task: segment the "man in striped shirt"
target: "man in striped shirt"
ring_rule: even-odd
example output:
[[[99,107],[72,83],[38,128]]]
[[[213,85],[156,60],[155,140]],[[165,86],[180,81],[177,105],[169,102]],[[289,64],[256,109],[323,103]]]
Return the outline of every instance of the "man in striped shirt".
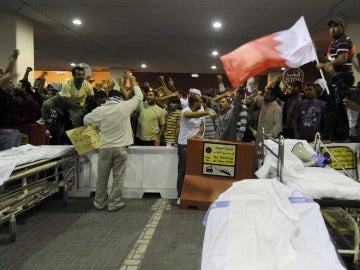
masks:
[[[175,96],[169,98],[168,112],[166,120],[164,136],[165,144],[166,146],[169,142],[172,146],[177,146],[177,141],[181,116],[181,103],[179,97]]]
[[[245,89],[237,89],[234,94],[235,98],[232,104],[230,97],[223,97],[220,101],[220,112],[216,121],[217,128],[216,131],[217,135],[216,136],[217,139],[242,142],[246,130],[247,124],[247,109],[246,105],[242,101],[242,93]]]
[[[323,142],[328,143],[332,141],[341,142],[345,142],[349,140],[349,124],[346,109],[341,101],[345,98],[348,97],[349,89],[354,83],[354,78],[352,68],[352,60],[355,50],[355,46],[348,36],[345,35],[344,23],[340,18],[335,18],[328,22],[330,35],[332,39],[327,53],[327,57],[319,55],[320,63],[316,64],[318,69],[322,69],[328,74],[327,82],[330,93],[327,97],[326,102],[327,102],[324,117],[324,125],[322,133]]]

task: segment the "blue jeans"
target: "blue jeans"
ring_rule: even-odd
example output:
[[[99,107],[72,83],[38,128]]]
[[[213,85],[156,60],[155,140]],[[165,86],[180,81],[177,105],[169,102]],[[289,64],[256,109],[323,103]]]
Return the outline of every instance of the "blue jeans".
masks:
[[[0,151],[6,150],[11,148],[20,146],[22,136],[19,130],[17,129],[0,129]]]

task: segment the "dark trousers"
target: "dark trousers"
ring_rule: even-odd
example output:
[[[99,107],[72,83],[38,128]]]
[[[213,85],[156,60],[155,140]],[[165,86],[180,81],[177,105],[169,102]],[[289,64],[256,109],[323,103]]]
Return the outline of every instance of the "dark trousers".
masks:
[[[323,125],[322,132],[321,132],[323,140],[327,140],[336,141],[349,139],[349,123],[346,109],[342,101],[344,98],[348,98],[349,94],[349,87],[353,84],[354,80],[350,78],[340,78],[336,77],[328,83],[328,87],[331,94],[327,96],[326,102],[326,106],[324,114]]]
[[[186,159],[187,145],[178,145],[178,158],[179,156],[178,163],[178,170],[177,187],[178,197],[180,197],[184,181],[186,168]]]

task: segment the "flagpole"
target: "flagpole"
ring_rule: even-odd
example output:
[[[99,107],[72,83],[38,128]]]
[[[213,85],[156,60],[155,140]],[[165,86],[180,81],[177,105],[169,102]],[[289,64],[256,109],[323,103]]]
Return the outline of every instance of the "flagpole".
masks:
[[[324,76],[322,69],[319,69],[322,79],[326,82],[325,87],[327,94],[330,95],[330,92],[328,88],[327,82]],[[316,51],[314,47],[314,43],[313,45],[313,48],[315,52],[316,58],[316,62],[319,63],[318,57]]]
[[[328,87],[327,82],[324,76],[322,69],[319,69],[322,79],[326,82],[325,87],[327,94],[330,95],[330,93]],[[317,63],[319,63],[319,61],[320,60],[316,59]]]

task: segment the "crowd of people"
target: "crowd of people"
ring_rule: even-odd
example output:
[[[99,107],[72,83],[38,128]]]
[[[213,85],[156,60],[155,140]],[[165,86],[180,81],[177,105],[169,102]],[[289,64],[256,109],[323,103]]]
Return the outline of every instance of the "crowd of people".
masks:
[[[179,161],[177,191],[180,198],[185,174],[187,145],[188,139],[215,139],[239,142],[259,142],[262,131],[276,139],[281,133],[285,138],[302,139],[311,142],[315,140],[315,135],[318,131],[325,143],[358,141],[360,134],[360,119],[353,111],[360,111],[360,81],[355,87],[352,66],[359,68],[360,56],[356,55],[358,63],[354,62],[354,46],[351,41],[344,33],[345,29],[342,20],[334,19],[329,24],[332,39],[327,58],[321,56],[317,68],[325,71],[326,78],[304,83],[298,81],[288,84],[284,83],[281,77],[270,83],[263,89],[259,89],[255,80],[234,89],[225,86],[222,75],[215,76],[219,88],[203,91],[193,88],[186,91],[177,89],[173,79],[160,76],[158,85],[152,88],[148,82],[138,83],[133,75],[127,71],[114,82],[110,80],[95,84],[89,78],[85,78],[85,70],[81,67],[77,66],[72,69],[72,78],[65,81],[60,85],[50,84],[45,88],[43,83],[45,74],[36,80],[38,87],[32,87],[27,77],[33,68],[27,68],[24,78],[14,87],[12,81],[16,76],[14,72],[14,64],[20,53],[16,48],[9,57],[9,64],[0,76],[0,151],[21,145],[21,124],[34,124],[45,125],[52,139],[53,144],[69,144],[65,134],[66,130],[89,124],[97,124],[100,129],[99,178],[94,204],[96,208],[102,209],[107,205],[110,212],[124,207],[120,193],[126,157],[126,147],[132,144],[146,146],[173,146],[178,148]],[[108,198],[106,191],[107,181],[111,168],[114,172],[114,186]]]

